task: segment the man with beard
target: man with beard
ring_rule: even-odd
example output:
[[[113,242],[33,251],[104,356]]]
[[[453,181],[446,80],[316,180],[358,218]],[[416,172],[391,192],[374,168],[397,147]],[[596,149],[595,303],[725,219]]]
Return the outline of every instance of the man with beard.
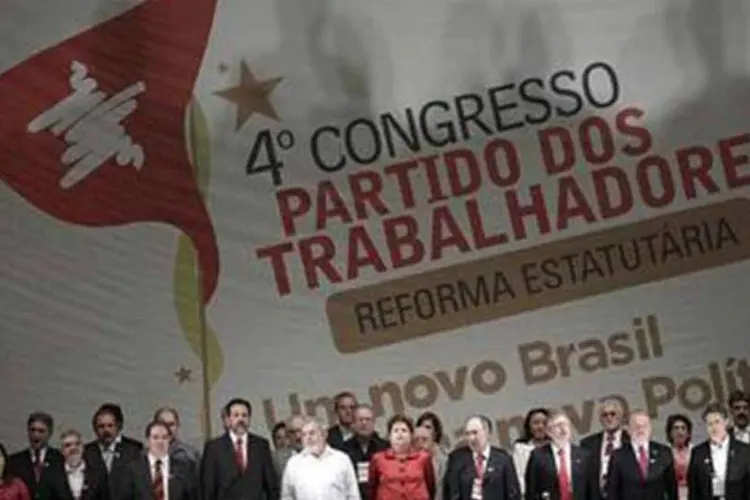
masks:
[[[598,497],[598,475],[592,470],[593,462],[590,452],[572,443],[572,426],[569,418],[563,413],[552,413],[547,419],[547,434],[550,439],[549,443],[536,447],[532,452],[525,472],[526,498],[530,500],[592,500]]]
[[[352,464],[348,456],[344,453],[335,449],[326,443],[326,432],[321,424],[313,419],[307,417],[302,419],[301,434],[303,449],[298,453],[291,457],[284,472],[282,483],[282,500],[360,500],[357,478]]]
[[[226,434],[206,442],[200,467],[202,500],[279,500],[279,480],[274,465],[268,440],[248,432],[252,409],[250,403],[244,399],[234,398],[225,405],[226,423],[228,427]]]
[[[103,470],[86,466],[83,455],[83,439],[79,431],[70,429],[61,434],[63,462],[49,467],[45,472],[45,480],[40,487],[39,498],[46,500],[109,500],[110,496],[106,475]]]
[[[730,432],[735,439],[746,444],[750,444],[750,431],[748,428],[750,408],[750,398],[747,393],[741,390],[735,390],[730,395],[728,401],[728,405],[730,409],[733,423]]]
[[[118,493],[123,489],[122,481],[126,465],[142,455],[143,446],[141,442],[123,435],[124,419],[123,411],[119,405],[112,403],[105,403],[98,408],[92,419],[92,426],[98,439],[85,445],[84,450],[84,459],[87,466],[95,469],[97,474],[103,473],[106,477],[113,498],[117,498]]]
[[[29,444],[29,448],[9,456],[7,467],[10,472],[25,483],[32,499],[37,497],[37,492],[45,476],[43,473],[47,468],[59,466],[63,463],[63,457],[58,450],[49,446],[49,441],[54,429],[54,422],[51,415],[41,412],[34,412],[27,418],[27,435]]]

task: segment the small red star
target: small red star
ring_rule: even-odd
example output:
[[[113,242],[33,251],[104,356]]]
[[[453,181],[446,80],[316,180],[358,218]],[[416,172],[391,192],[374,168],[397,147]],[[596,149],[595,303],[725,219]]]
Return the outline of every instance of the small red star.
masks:
[[[175,372],[174,375],[177,379],[178,383],[181,384],[192,381],[192,370],[189,369],[183,366],[181,366],[178,371]]]

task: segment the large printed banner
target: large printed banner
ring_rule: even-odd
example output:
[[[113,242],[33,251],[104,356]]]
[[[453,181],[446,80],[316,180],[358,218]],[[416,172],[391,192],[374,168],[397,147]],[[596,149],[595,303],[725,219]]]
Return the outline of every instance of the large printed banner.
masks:
[[[518,436],[526,409],[543,405],[564,410],[580,435],[597,430],[596,407],[604,397],[619,397],[628,408],[643,408],[661,423],[673,411],[697,416],[705,405],[750,384],[747,341],[750,253],[750,15],[742,0],[604,1],[370,0],[76,0],[5,0],[0,21],[0,207],[3,227],[0,252],[3,402],[0,441],[21,446],[26,413],[40,408],[54,413],[60,426],[89,430],[90,414],[104,400],[124,405],[128,432],[137,436],[156,405],[171,404],[182,412],[185,437],[195,441],[217,431],[220,405],[234,395],[252,400],[254,429],[265,435],[276,422],[300,411],[333,421],[332,395],[351,389],[383,419],[394,412],[436,411],[453,431],[469,413],[482,412],[497,420],[495,440],[506,446]]]

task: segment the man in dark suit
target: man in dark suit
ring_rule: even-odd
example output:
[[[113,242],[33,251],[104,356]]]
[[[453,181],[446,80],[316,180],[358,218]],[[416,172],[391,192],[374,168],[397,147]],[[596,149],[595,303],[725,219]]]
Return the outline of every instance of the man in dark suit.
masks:
[[[31,499],[38,498],[38,491],[45,476],[44,472],[47,468],[60,466],[64,460],[60,451],[49,446],[49,441],[54,431],[54,421],[51,415],[43,412],[34,412],[27,418],[27,434],[29,447],[10,456],[8,460],[7,468],[12,475],[22,480],[27,486]]]
[[[176,458],[169,453],[172,436],[170,428],[163,421],[153,421],[146,427],[147,453],[127,465],[123,483],[122,495],[117,500],[198,500],[198,488],[195,468],[189,460]]]
[[[598,495],[597,474],[592,472],[593,461],[589,452],[571,443],[572,427],[569,419],[565,413],[553,413],[548,417],[547,432],[551,442],[533,450],[530,456],[525,475],[526,493],[526,500],[594,500]]]
[[[517,474],[511,458],[505,451],[490,445],[489,440],[492,425],[490,420],[483,416],[475,416],[468,419],[465,425],[465,440],[467,445],[456,449],[449,454],[444,481],[443,500],[470,500],[480,498],[484,500],[520,500],[520,487]]]
[[[746,444],[750,444],[750,397],[745,391],[739,390],[735,390],[728,396],[728,404],[731,415],[732,425],[729,433],[735,439]]]
[[[678,500],[678,489],[672,451],[667,446],[651,441],[652,429],[651,419],[647,413],[640,411],[630,414],[629,425],[631,440],[630,445],[625,445],[614,452],[610,461],[607,477],[607,496],[609,500]]]
[[[334,397],[334,408],[338,421],[336,425],[329,427],[327,435],[328,444],[335,449],[343,450],[344,443],[354,435],[353,425],[354,421],[354,411],[358,405],[355,395],[350,392],[346,391],[338,394]]]
[[[609,461],[614,451],[629,443],[630,437],[623,427],[625,420],[625,409],[621,401],[613,398],[602,402],[599,409],[600,422],[603,430],[582,439],[580,443],[581,447],[590,452],[593,463],[592,470],[599,484],[599,497],[606,498],[607,492],[606,484]]]
[[[112,498],[116,498],[123,485],[121,481],[127,464],[141,456],[143,452],[143,446],[141,442],[123,435],[124,415],[120,406],[113,403],[105,403],[98,408],[92,419],[92,427],[98,439],[86,444],[84,448],[84,458],[86,466],[106,475]]]
[[[370,460],[374,454],[390,447],[389,442],[381,438],[375,430],[375,415],[373,410],[369,405],[359,404],[354,411],[354,435],[344,443],[342,450],[349,456],[352,461],[357,477],[361,500],[370,500],[370,489],[368,485]]]
[[[703,411],[703,419],[706,425],[709,439],[693,448],[688,469],[688,490],[689,500],[712,500],[719,498],[726,500],[750,500],[750,447],[734,438],[728,431],[728,414],[719,404],[711,404]]]
[[[87,466],[83,457],[83,437],[77,430],[68,430],[61,434],[63,463],[58,463],[45,469],[38,496],[40,500],[111,500],[106,475],[103,470]]]
[[[273,463],[269,442],[265,439],[248,432],[252,410],[249,401],[237,398],[229,401],[225,407],[227,417],[226,422],[228,429],[225,434],[206,443],[201,461],[200,470],[202,500],[278,500],[280,495],[279,479]]]

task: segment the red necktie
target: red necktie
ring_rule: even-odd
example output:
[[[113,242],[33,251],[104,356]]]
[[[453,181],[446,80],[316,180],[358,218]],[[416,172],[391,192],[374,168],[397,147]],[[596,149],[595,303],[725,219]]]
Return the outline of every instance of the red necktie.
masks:
[[[562,447],[558,452],[559,460],[558,481],[560,492],[560,500],[572,500],[572,492],[571,483],[568,470],[568,466],[565,451]]]
[[[246,465],[244,454],[243,445],[243,440],[240,438],[238,438],[235,443],[234,451],[235,457],[235,461],[239,469],[244,472]]]
[[[484,471],[484,462],[485,458],[483,454],[479,453],[476,458],[475,463],[477,479],[481,480],[483,479]]]
[[[648,467],[649,460],[646,451],[645,446],[641,445],[639,448],[639,463],[641,474],[644,479],[647,477]]]
[[[164,484],[163,480],[164,480],[161,460],[156,460],[154,474],[152,482],[152,489],[154,500],[164,500],[165,498]]]

